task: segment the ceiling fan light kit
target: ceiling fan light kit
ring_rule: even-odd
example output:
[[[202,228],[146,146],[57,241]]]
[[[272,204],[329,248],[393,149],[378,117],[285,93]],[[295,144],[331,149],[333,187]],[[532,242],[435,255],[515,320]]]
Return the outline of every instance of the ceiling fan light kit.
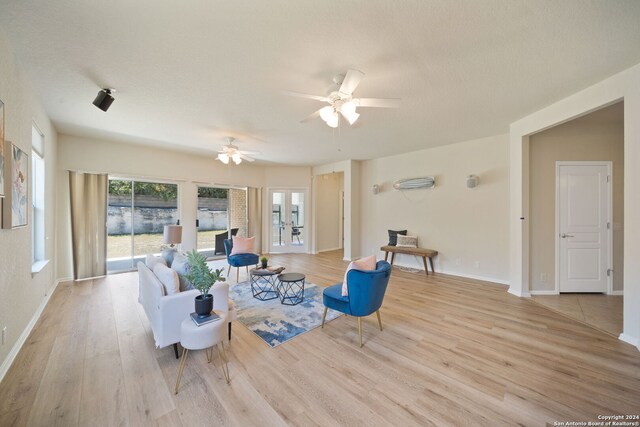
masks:
[[[345,75],[336,75],[333,80],[339,88],[330,92],[326,97],[295,92],[285,92],[285,94],[329,103],[329,105],[321,108],[302,120],[303,123],[319,117],[330,127],[335,128],[339,126],[340,114],[352,126],[361,115],[355,110],[359,107],[398,108],[400,99],[366,98],[354,98],[353,93],[359,84],[364,75],[361,71],[355,70],[349,70]]]
[[[237,166],[244,160],[251,162],[256,160],[248,155],[259,154],[257,153],[240,150],[237,146],[233,144],[236,138],[230,137],[226,137],[227,144],[223,145],[217,155],[217,160],[221,161],[224,165],[229,164],[230,160],[234,162]]]

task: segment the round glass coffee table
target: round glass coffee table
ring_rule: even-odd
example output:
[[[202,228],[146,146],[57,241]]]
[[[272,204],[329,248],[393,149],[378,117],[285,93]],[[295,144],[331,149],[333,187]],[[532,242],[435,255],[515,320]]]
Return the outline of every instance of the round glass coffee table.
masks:
[[[250,269],[250,278],[253,297],[262,301],[272,300],[279,297],[279,294],[277,280],[277,276],[280,272],[275,272],[267,269],[257,268]]]
[[[279,284],[278,289],[281,303],[285,305],[296,305],[300,303],[304,300],[304,295],[305,275],[300,273],[286,273],[278,275]]]

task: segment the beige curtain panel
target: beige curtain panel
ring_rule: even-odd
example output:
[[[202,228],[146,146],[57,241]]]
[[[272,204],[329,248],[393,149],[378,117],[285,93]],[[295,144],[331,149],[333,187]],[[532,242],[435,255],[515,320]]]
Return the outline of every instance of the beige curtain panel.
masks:
[[[263,253],[262,242],[262,189],[260,188],[248,187],[247,192],[248,227],[248,236],[251,237],[255,236],[255,248],[259,253]]]
[[[108,176],[103,174],[92,174],[69,171],[73,260],[74,278],[77,280],[106,275],[106,227]]]

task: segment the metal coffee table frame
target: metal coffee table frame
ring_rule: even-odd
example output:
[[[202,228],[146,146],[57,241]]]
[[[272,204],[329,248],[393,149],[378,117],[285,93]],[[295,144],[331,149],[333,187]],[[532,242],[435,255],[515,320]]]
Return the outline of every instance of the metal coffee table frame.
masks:
[[[251,286],[253,297],[259,300],[264,301],[275,299],[279,297],[279,289],[277,280],[278,274],[267,270],[255,268],[250,270],[250,274]]]
[[[281,304],[288,305],[296,305],[304,301],[304,295],[305,275],[300,273],[287,273],[278,275],[279,284],[278,288]]]

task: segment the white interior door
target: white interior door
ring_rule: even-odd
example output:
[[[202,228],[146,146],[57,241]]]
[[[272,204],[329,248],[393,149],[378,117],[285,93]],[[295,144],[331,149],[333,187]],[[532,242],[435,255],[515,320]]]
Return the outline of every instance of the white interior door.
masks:
[[[308,235],[309,231],[306,219],[306,209],[307,191],[304,189],[275,189],[270,191],[271,214],[270,229],[270,253],[277,253],[307,252]]]
[[[557,162],[557,201],[556,205],[557,231],[557,269],[559,292],[608,292],[610,283],[611,249],[611,232],[610,227],[612,202],[610,180],[611,162]]]

